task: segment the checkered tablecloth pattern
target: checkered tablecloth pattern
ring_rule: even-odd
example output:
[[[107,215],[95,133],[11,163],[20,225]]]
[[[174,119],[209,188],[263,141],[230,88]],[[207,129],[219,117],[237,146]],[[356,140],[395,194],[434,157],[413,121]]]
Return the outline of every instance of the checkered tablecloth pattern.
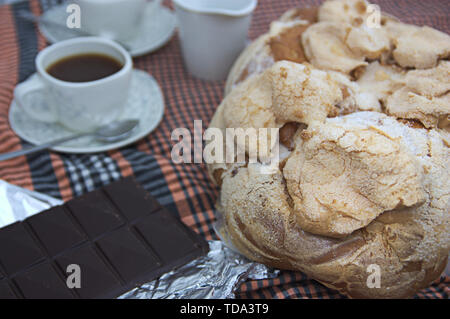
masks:
[[[157,52],[134,59],[135,67],[153,75],[163,90],[166,107],[163,120],[156,130],[138,142],[122,149],[93,155],[69,155],[45,152],[0,162],[0,178],[14,184],[66,200],[126,176],[133,174],[141,184],[164,204],[177,213],[185,223],[207,239],[217,239],[212,226],[215,219],[214,204],[218,194],[217,188],[209,181],[204,164],[175,164],[171,161],[170,153],[173,142],[170,138],[172,130],[179,127],[185,127],[193,131],[194,120],[202,120],[205,129],[223,96],[224,82],[206,82],[191,77],[184,68],[177,35],[169,43]],[[49,45],[33,23],[26,22],[18,18],[18,11],[25,10],[39,14],[62,1],[50,0],[31,0],[0,6],[0,153],[18,150],[28,145],[11,130],[8,120],[8,112],[15,85],[35,72],[34,59],[38,51]],[[334,290],[330,290],[299,272],[283,271],[278,278],[269,280],[248,281],[242,284],[235,294],[241,298],[346,298]],[[450,2],[446,0],[380,0],[375,2],[385,11],[398,17],[405,22],[430,25],[450,34]],[[267,31],[270,22],[292,7],[317,4],[321,1],[260,0],[254,15],[249,35],[252,40]],[[417,294],[415,298],[448,298],[450,290],[450,277],[443,276],[430,287]]]

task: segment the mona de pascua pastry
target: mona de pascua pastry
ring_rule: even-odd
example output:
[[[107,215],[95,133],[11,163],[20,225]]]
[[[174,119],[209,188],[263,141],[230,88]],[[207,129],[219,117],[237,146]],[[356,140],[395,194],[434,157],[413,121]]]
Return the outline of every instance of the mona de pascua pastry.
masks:
[[[317,8],[302,8],[289,10],[270,25],[270,30],[248,46],[235,63],[227,80],[225,95],[210,124],[211,128],[279,128],[280,158],[276,169],[269,173],[263,170],[264,162],[210,163],[208,169],[211,179],[221,188],[217,208],[222,220],[218,230],[222,238],[248,258],[277,268],[301,271],[316,280],[353,298],[405,298],[430,285],[445,269],[450,248],[450,92],[450,36],[431,27],[406,24],[381,11],[378,28],[365,24],[370,14],[370,3],[360,0],[329,0]],[[373,287],[367,282],[374,264],[379,271],[379,286]],[[260,146],[269,143],[258,141]]]

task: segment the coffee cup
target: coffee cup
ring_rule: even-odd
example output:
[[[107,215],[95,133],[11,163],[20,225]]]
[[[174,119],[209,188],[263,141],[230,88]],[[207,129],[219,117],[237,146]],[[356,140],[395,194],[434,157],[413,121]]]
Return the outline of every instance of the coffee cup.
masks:
[[[37,75],[18,85],[14,91],[15,99],[19,107],[31,117],[39,121],[52,123],[57,122],[74,131],[87,132],[113,121],[120,116],[127,100],[133,67],[131,58],[128,52],[112,40],[96,37],[80,37],[57,43],[42,50],[37,56],[35,62]],[[100,78],[94,80],[74,82],[59,78],[49,73],[50,69],[60,61],[64,61],[90,55],[94,55],[115,61],[119,66],[116,71],[106,76],[100,74]],[[45,105],[36,105],[28,98],[37,92],[42,92],[45,96]],[[70,69],[65,73],[70,73]]]
[[[147,0],[74,0],[74,2],[80,6],[81,18],[81,29],[90,34],[104,37],[120,41],[124,41],[128,40],[136,35],[136,30],[141,21]]]

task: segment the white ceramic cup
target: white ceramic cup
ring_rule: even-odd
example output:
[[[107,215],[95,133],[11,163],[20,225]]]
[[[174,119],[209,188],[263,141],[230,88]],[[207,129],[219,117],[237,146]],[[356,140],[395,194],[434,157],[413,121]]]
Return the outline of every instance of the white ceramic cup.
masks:
[[[147,0],[74,0],[74,2],[80,6],[81,16],[81,29],[90,34],[104,37],[121,41],[128,40],[136,35],[136,31],[141,21]]]
[[[179,26],[179,34],[182,52],[185,64],[189,72],[193,75],[200,78],[208,80],[221,80],[225,79],[233,63],[245,46],[247,41],[247,35],[251,20],[251,15],[257,3],[257,0],[174,0],[176,14]]]
[[[132,60],[128,52],[114,41],[97,37],[80,37],[57,43],[42,50],[37,56],[35,62],[38,76],[34,76],[17,86],[13,92],[17,103],[30,117],[43,122],[58,122],[75,131],[88,132],[115,120],[122,112],[127,99],[133,67]],[[86,82],[69,82],[60,80],[50,75],[46,70],[53,63],[67,57],[84,53],[100,53],[114,58],[123,65],[119,71],[111,75],[98,80]],[[26,97],[37,91],[45,93],[45,106],[36,105]]]

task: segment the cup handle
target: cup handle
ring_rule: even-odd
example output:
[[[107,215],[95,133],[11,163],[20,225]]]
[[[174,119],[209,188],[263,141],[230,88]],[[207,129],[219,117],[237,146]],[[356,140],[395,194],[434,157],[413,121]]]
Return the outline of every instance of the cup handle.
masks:
[[[14,96],[17,103],[28,115],[36,120],[43,122],[49,123],[53,123],[58,121],[56,109],[53,106],[49,105],[46,109],[42,108],[38,109],[30,103],[25,103],[25,97],[29,94],[37,91],[41,91],[45,89],[45,85],[42,81],[39,76],[35,76],[22,83],[18,84],[14,90]]]

